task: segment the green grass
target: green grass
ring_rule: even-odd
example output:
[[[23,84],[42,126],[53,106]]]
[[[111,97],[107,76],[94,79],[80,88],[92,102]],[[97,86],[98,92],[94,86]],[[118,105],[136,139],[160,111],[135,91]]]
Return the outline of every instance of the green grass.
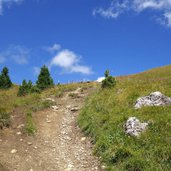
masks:
[[[91,83],[72,83],[74,84],[57,85],[52,88],[47,89],[41,92],[40,94],[38,93],[29,94],[25,96],[19,97],[17,96],[19,88],[19,86],[15,85],[11,88],[7,90],[0,90],[0,127],[3,126],[4,126],[8,127],[10,124],[10,116],[16,108],[19,108],[21,113],[22,110],[23,116],[23,120],[26,120],[27,122],[27,115],[24,115],[29,111],[33,113],[34,112],[42,110],[48,108],[53,105],[55,105],[55,102],[49,101],[44,99],[51,97],[57,99],[63,97],[63,95],[67,92],[73,91],[80,87],[80,88],[85,89],[90,88],[95,86],[97,84]],[[35,126],[36,128],[36,123]]]
[[[6,112],[7,111],[3,108],[0,108],[0,129],[3,129],[5,127],[9,127],[10,123],[10,114]]]
[[[78,123],[85,134],[91,136],[94,147],[94,153],[101,158],[101,161],[107,165],[107,170],[113,171],[118,170],[120,171],[125,170],[136,171],[147,170],[151,171],[155,170],[160,171],[169,171],[171,167],[171,106],[161,107],[147,107],[137,110],[134,109],[135,102],[138,97],[147,95],[155,91],[160,91],[166,95],[171,97],[171,66],[166,66],[142,73],[125,77],[117,77],[117,84],[115,88],[102,90],[100,87],[88,98],[83,109],[78,119]],[[139,138],[131,137],[125,135],[123,126],[127,119],[133,115],[142,121],[151,121],[147,131],[142,134]]]
[[[34,135],[36,131],[36,127],[33,121],[32,113],[27,113],[26,116],[26,123],[25,130],[26,134],[30,135]]]

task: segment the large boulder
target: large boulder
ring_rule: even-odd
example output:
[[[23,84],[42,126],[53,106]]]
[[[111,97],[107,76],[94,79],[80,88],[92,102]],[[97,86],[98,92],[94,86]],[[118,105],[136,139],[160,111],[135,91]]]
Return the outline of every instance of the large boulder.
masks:
[[[127,135],[138,137],[141,133],[145,131],[149,123],[146,122],[142,123],[135,117],[132,117],[128,118],[128,119],[125,125],[125,130],[126,134],[129,134]]]
[[[148,96],[141,97],[137,99],[135,106],[136,109],[138,109],[144,106],[160,106],[171,105],[171,98],[169,97],[167,97],[160,92],[154,92],[152,93]]]

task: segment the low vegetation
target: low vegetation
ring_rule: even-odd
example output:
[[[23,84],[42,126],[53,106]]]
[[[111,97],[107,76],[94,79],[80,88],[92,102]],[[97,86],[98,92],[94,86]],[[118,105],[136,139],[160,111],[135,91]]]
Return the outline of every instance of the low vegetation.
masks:
[[[4,108],[0,108],[0,129],[3,129],[5,127],[9,127],[10,123],[10,114],[7,112],[6,111]]]
[[[36,131],[36,127],[33,121],[33,119],[32,112],[31,114],[30,112],[26,114],[26,121],[25,132],[29,135],[34,135],[34,134]]]
[[[169,171],[171,167],[171,144],[170,146],[171,138],[171,106],[159,107],[146,107],[136,110],[133,108],[138,97],[148,95],[152,92],[159,91],[166,95],[171,97],[171,66],[167,66],[165,67],[159,68],[135,75],[124,77],[118,77],[115,87],[106,89],[100,88],[96,90],[87,100],[78,119],[78,123],[85,134],[91,136],[94,147],[94,153],[101,158],[101,161],[107,166],[107,170],[113,171],[118,170],[126,170],[135,171],[148,170]],[[142,121],[150,121],[147,131],[143,133],[139,138],[129,136],[125,134],[124,125],[127,119],[133,116],[138,118]]]

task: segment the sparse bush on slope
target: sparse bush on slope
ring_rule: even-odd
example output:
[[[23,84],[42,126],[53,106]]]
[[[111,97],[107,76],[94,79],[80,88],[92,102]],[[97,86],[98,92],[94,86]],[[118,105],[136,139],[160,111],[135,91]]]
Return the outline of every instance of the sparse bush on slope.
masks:
[[[110,74],[109,70],[106,70],[105,73],[105,78],[102,82],[102,88],[111,88],[115,86],[116,84],[116,79],[113,77],[108,74]]]
[[[3,108],[0,108],[0,129],[3,129],[5,127],[9,127],[10,125],[10,114],[6,112],[7,111]]]
[[[118,170],[142,171],[147,170],[169,171],[171,167],[171,144],[170,146],[171,138],[171,106],[145,107],[135,111],[134,105],[138,97],[145,96],[155,91],[159,91],[166,95],[171,97],[171,80],[168,76],[171,70],[171,66],[169,66],[157,69],[157,73],[152,71],[122,78],[117,78],[117,83],[115,87],[110,89],[98,90],[88,98],[82,111],[78,119],[78,123],[84,132],[92,137],[92,141],[95,145],[94,150],[95,154],[99,156],[104,163],[108,166],[107,170],[113,171]],[[151,123],[148,128],[139,138],[131,137],[125,134],[125,131],[123,127],[127,119],[132,116],[136,117],[143,121],[150,121]]]
[[[40,89],[38,89],[36,85],[35,87],[29,79],[28,84],[26,80],[23,80],[22,85],[20,85],[18,92],[18,96],[24,96],[31,93],[40,93]]]

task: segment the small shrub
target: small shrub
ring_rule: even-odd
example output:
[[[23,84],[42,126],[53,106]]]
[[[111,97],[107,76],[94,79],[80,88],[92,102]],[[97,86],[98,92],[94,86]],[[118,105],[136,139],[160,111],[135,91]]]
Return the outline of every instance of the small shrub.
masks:
[[[126,164],[125,169],[129,171],[140,171],[144,170],[144,166],[145,167],[147,163],[146,163],[139,159],[135,159],[133,160],[128,160],[130,161]]]
[[[71,93],[70,92],[69,97],[75,98],[78,98],[79,97],[77,93]]]
[[[61,90],[62,91],[58,91],[55,96],[55,97],[59,98],[63,96],[64,94],[65,93]]]
[[[105,72],[105,78],[102,82],[102,88],[111,88],[115,86],[116,84],[116,79],[113,77],[109,75],[109,71],[107,69]]]
[[[36,86],[32,86],[34,85],[32,83],[29,79],[28,84],[26,80],[23,80],[22,85],[19,87],[18,96],[24,96],[31,93],[40,93],[40,89]]]
[[[111,163],[123,162],[123,161],[132,156],[132,155],[128,150],[121,148],[117,150],[115,154],[111,157]]]
[[[26,123],[25,130],[28,135],[34,135],[36,131],[36,128],[33,122],[33,120],[32,113],[27,113],[26,116]]]
[[[32,86],[31,91],[30,89],[30,93],[41,93],[41,90],[36,86]]]
[[[57,103],[47,100],[44,101],[41,101],[35,105],[33,105],[30,107],[30,111],[31,110],[34,112],[49,108]]]
[[[6,110],[1,108],[0,111],[0,129],[3,129],[5,127],[9,127],[10,125],[10,114],[5,111]]]

